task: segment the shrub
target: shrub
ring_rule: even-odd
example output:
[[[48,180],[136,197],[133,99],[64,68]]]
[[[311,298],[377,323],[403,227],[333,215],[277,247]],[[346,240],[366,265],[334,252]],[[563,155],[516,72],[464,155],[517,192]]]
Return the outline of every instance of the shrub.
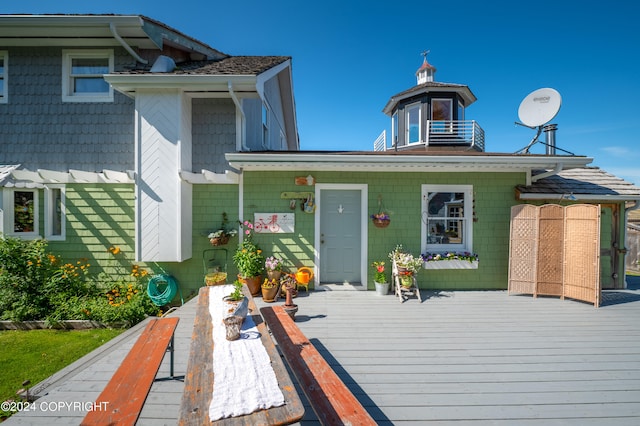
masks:
[[[88,292],[88,285],[86,281],[89,264],[79,261],[77,265],[63,264],[59,257],[46,252],[47,244],[46,240],[37,240],[25,241],[15,238],[7,238],[0,241],[0,298],[0,319],[18,321],[43,319],[53,308],[52,298],[62,295],[71,295],[84,294]]]
[[[126,258],[119,248],[111,246],[108,250],[113,257],[110,265],[96,277],[89,275],[89,262],[64,263],[58,256],[46,252],[47,244],[45,240],[24,241],[16,238],[8,238],[0,241],[0,305],[0,319],[17,321],[34,320],[45,320],[51,325],[63,320],[79,320],[88,319],[104,323],[119,323],[129,326],[136,324],[149,315],[157,315],[159,310],[153,303],[146,292],[146,281],[149,272],[135,264],[131,265],[131,271],[127,272],[122,265],[126,262]]]

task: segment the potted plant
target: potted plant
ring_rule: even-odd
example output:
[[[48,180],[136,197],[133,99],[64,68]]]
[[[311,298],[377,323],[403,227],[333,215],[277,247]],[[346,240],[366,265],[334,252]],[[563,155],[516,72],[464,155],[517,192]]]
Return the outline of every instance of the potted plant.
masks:
[[[211,244],[215,246],[218,246],[227,244],[230,238],[237,235],[237,229],[230,227],[228,222],[228,218],[226,212],[222,213],[223,218],[221,226],[218,230],[210,232],[208,235],[208,238]]]
[[[275,278],[265,278],[263,282],[261,287],[262,291],[262,296],[264,301],[269,303],[274,302],[277,300],[280,287],[280,281]]]
[[[374,225],[375,226],[379,228],[386,228],[390,223],[390,218],[388,214],[384,212],[380,212],[376,214],[373,214],[370,216]]]
[[[403,245],[397,245],[393,251],[389,253],[389,257],[394,263],[402,286],[411,287],[413,284],[413,277],[419,272],[423,262],[422,257],[415,257],[410,253],[404,250]]]
[[[374,283],[377,295],[387,295],[389,288],[389,283],[387,280],[385,272],[385,261],[376,261],[371,264],[374,268]]]
[[[274,256],[269,256],[265,261],[265,270],[269,279],[274,279],[279,280],[281,276],[282,272],[282,261]]]
[[[246,220],[243,224],[245,237],[238,247],[233,256],[233,261],[238,271],[238,279],[247,285],[252,295],[259,295],[262,281],[262,273],[264,269],[264,258],[262,254],[262,250],[252,240],[252,236],[253,224]]]

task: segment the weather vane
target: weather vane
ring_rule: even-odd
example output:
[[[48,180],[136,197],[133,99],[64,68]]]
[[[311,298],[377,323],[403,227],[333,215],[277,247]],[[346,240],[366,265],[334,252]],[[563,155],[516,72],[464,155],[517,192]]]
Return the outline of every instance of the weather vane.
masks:
[[[427,55],[430,53],[430,50],[424,50],[421,54],[422,57],[423,55],[425,62],[426,60]]]

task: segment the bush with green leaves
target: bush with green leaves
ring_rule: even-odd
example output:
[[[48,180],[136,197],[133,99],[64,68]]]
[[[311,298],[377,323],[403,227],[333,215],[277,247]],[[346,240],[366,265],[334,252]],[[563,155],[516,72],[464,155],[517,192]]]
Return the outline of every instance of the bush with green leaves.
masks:
[[[127,326],[135,324],[149,315],[157,315],[159,310],[152,302],[146,292],[145,282],[148,272],[134,264],[129,273],[121,267],[108,268],[96,277],[89,275],[89,262],[65,263],[57,256],[47,252],[47,242],[43,240],[26,241],[14,238],[0,239],[0,319],[17,321],[34,320],[45,320],[52,325],[63,320],[81,320],[88,319],[103,323],[117,323]],[[115,257],[122,253],[119,248],[110,247],[108,251]]]
[[[27,241],[14,238],[0,239],[0,319],[19,321],[44,319],[54,308],[52,298],[56,295],[66,295],[87,294],[90,290],[87,282],[88,264],[79,261],[77,266],[62,262],[60,258],[46,251],[47,245],[46,240],[33,240]]]

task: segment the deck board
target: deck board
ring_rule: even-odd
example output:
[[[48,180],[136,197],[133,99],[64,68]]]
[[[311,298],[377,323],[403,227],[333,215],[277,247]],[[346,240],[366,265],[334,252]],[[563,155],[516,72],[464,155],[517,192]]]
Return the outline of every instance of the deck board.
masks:
[[[384,425],[432,424],[461,426],[490,424],[527,426],[566,425],[640,425],[640,290],[603,292],[603,305],[599,308],[580,302],[549,297],[509,296],[506,291],[466,292],[422,292],[423,303],[411,298],[401,305],[392,295],[381,297],[370,291],[304,291],[294,300],[299,308],[296,323],[376,421]],[[124,342],[119,347],[45,396],[50,401],[96,398],[131,346]],[[184,384],[179,381],[154,382],[138,425],[176,424]],[[184,374],[195,313],[195,299],[173,314],[181,317],[176,334],[176,375]],[[83,413],[56,413],[58,418],[30,417],[31,412],[10,418],[5,424],[68,424],[79,423]],[[319,424],[303,397],[306,412],[300,424],[306,426]],[[168,362],[164,359],[159,377],[168,375]],[[258,307],[267,305],[256,297]]]

